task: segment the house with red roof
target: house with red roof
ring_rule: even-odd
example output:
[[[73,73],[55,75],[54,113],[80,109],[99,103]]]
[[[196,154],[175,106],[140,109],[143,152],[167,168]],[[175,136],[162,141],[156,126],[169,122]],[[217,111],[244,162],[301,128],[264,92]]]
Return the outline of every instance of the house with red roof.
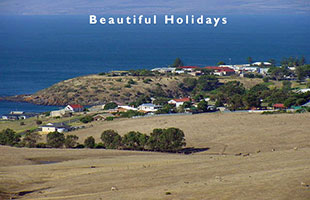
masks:
[[[71,105],[67,105],[65,108],[65,111],[74,112],[80,112],[84,111],[84,107],[82,105],[78,104],[69,104]]]
[[[235,74],[235,70],[231,69],[233,68],[225,67],[212,66],[208,66],[204,68],[207,69],[212,70],[214,75],[225,76],[229,76]]]
[[[186,102],[191,102],[191,99],[189,98],[182,98],[178,99],[173,99],[169,101],[168,100],[168,104],[172,104],[177,106],[175,107],[178,107],[182,105]]]
[[[275,104],[273,105],[274,109],[283,110],[287,108],[283,105],[285,104]]]

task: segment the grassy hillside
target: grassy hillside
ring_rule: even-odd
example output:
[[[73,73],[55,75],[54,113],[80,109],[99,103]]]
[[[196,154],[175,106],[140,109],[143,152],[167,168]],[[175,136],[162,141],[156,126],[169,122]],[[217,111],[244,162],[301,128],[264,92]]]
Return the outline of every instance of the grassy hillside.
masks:
[[[164,94],[168,96],[184,96],[188,95],[177,86],[183,79],[183,77],[169,77],[165,76],[151,77],[132,77],[128,76],[118,77],[112,77],[96,75],[91,75],[67,80],[56,84],[46,89],[40,91],[30,96],[27,100],[37,104],[60,105],[65,105],[69,103],[78,103],[84,105],[91,105],[100,104],[112,101],[115,101],[121,103],[127,103],[136,99],[143,94],[151,96],[155,94]]]
[[[82,140],[86,137],[92,135],[97,139],[102,131],[109,128],[117,130],[122,134],[130,130],[138,130],[146,133],[156,127],[179,127],[185,132],[188,145],[198,147],[209,147],[210,150],[192,155],[170,154],[164,153],[108,150],[96,149],[43,149],[15,148],[0,146],[0,151],[4,154],[0,158],[0,170],[2,174],[0,188],[0,198],[7,199],[12,195],[21,199],[45,200],[58,199],[78,200],[97,199],[147,199],[151,200],[190,199],[239,199],[243,200],[263,199],[267,200],[280,199],[288,199],[305,200],[310,198],[309,189],[310,182],[309,173],[310,158],[309,133],[310,126],[308,122],[309,114],[296,114],[264,115],[240,113],[238,114],[206,114],[189,116],[169,117],[156,117],[115,121],[111,122],[95,122],[91,128],[75,132]],[[116,191],[111,191],[111,187],[117,187]]]

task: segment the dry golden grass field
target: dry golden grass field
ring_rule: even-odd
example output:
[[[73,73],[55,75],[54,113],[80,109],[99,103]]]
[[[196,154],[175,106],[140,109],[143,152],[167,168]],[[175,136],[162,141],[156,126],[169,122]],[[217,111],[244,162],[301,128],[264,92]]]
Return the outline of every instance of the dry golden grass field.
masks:
[[[3,199],[13,198],[37,200],[68,199],[76,200],[93,199],[97,200],[104,199],[160,199],[169,200],[180,199],[201,200],[241,199],[277,200],[310,199],[310,114],[287,114],[267,115],[240,113],[223,114],[214,113],[197,115],[155,117],[132,119],[123,119],[110,122],[93,122],[93,127],[70,133],[78,135],[81,143],[88,136],[94,136],[98,143],[101,132],[106,129],[113,129],[122,134],[132,130],[148,133],[154,128],[179,127],[185,132],[188,147],[196,147],[211,148],[207,151],[189,155],[147,152],[83,149],[79,150],[61,149],[39,149],[15,148],[0,146],[0,191]],[[110,189],[115,186],[115,190]]]

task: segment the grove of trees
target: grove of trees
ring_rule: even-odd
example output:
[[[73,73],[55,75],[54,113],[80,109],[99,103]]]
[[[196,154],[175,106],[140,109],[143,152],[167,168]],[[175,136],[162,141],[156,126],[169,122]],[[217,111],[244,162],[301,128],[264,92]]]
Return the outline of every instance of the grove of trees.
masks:
[[[34,132],[30,132],[26,134],[22,137],[21,135],[17,134],[11,129],[6,129],[0,132],[0,145],[4,145],[20,147],[39,148],[99,148],[114,149],[137,150],[141,151],[142,150],[166,152],[176,152],[182,149],[186,145],[184,132],[181,129],[172,127],[173,128],[161,129],[154,129],[149,135],[141,133],[137,131],[131,131],[124,135],[125,136],[120,136],[116,131],[112,130],[104,130],[100,137],[101,141],[97,144],[94,137],[90,136],[85,139],[83,144],[79,144],[78,141],[79,138],[75,135],[68,135],[65,137],[64,133],[52,132],[46,135],[46,143],[37,143],[41,140],[42,136]]]

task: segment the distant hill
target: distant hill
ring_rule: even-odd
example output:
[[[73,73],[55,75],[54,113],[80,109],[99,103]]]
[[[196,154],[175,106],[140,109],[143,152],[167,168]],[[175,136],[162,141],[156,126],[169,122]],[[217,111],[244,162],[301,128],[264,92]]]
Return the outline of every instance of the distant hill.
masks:
[[[63,105],[75,103],[86,105],[97,105],[112,101],[124,104],[136,100],[140,95],[158,96],[158,94],[170,97],[181,97],[189,95],[177,86],[181,83],[184,77],[175,77],[177,76],[170,77],[166,76],[148,77],[134,77],[130,76],[112,77],[96,75],[90,75],[71,79],[60,82],[48,88],[42,90],[32,95],[26,96],[18,96],[15,100],[21,100],[37,104],[46,105]]]

